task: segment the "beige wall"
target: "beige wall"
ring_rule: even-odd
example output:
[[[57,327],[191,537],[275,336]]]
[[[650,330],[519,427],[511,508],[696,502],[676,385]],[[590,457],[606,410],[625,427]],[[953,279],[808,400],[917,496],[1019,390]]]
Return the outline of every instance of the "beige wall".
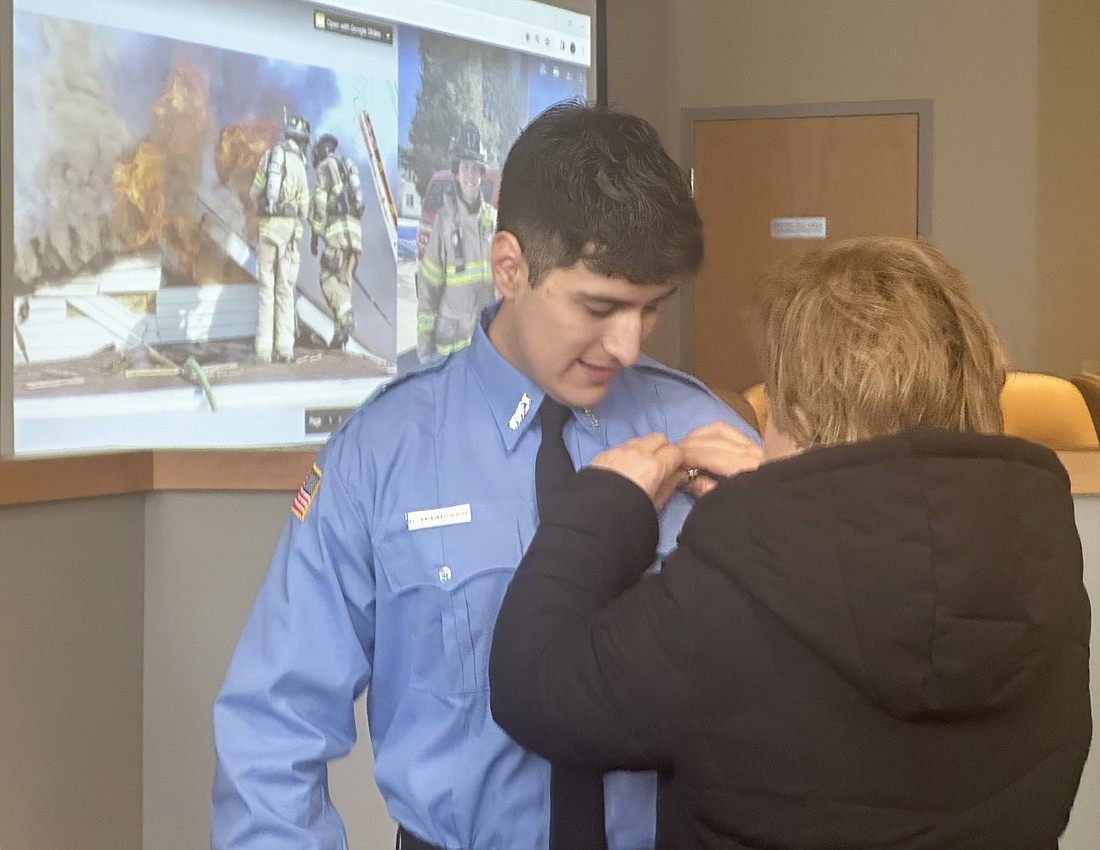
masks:
[[[611,0],[610,32],[620,58],[632,49],[623,36],[645,43],[658,36],[670,61],[637,77],[637,63],[619,60],[611,70],[612,96],[654,121],[671,148],[685,161],[691,153],[681,149],[680,109],[931,98],[934,103],[932,230],[928,235],[969,274],[1020,368],[1037,368],[1036,193],[1038,6],[1036,0],[794,0],[668,0],[664,3],[646,0],[656,13],[633,16],[634,3]],[[679,362],[679,340],[670,338],[667,329],[649,350],[662,358]],[[645,85],[654,73],[668,76],[661,87]]]
[[[208,820],[210,785],[213,769],[211,706],[288,511],[292,494],[198,493],[158,493],[147,496],[146,509],[144,740],[144,849],[149,850],[193,850],[209,845]],[[395,831],[371,777],[372,763],[369,743],[330,769],[331,792],[347,826],[351,850],[393,846]],[[361,704],[357,713],[362,724],[365,712]],[[367,740],[363,726],[359,740]]]
[[[1100,4],[1094,0],[1040,0],[1039,30],[1038,227],[1037,237],[1039,302],[1037,359],[1045,370],[1066,375],[1079,371],[1100,372],[1100,128]]]
[[[141,846],[142,798],[142,646],[143,642],[144,496],[135,495],[0,509],[0,847],[11,850],[135,850]]]
[[[1097,742],[1100,731],[1100,496],[1077,496],[1075,500],[1077,526],[1081,535],[1085,565],[1085,582],[1092,604],[1092,619],[1090,671],[1091,677],[1090,683],[1094,732],[1091,756],[1086,763],[1069,824],[1059,845],[1060,850],[1091,850],[1097,846],[1097,838],[1100,834],[1100,758],[1096,754],[1100,746]]]

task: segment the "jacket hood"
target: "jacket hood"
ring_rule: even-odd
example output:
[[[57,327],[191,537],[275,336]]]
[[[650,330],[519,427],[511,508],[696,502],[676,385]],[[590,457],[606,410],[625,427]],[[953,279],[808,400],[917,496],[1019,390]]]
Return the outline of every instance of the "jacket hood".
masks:
[[[873,441],[814,450],[729,479],[698,503],[681,539],[779,618],[824,660],[893,715],[958,717],[981,713],[1013,699],[1036,674],[1045,670],[1069,631],[1078,631],[1083,594],[1081,552],[1067,475],[1054,453],[1016,438],[929,431],[916,431]],[[692,525],[717,511],[730,518],[728,535],[692,535]]]

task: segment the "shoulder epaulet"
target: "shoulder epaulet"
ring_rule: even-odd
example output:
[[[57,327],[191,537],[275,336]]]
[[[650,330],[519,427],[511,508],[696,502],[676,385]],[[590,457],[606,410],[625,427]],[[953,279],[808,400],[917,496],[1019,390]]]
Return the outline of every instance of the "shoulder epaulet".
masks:
[[[678,381],[686,385],[702,389],[709,393],[714,394],[704,383],[695,377],[654,359],[646,355],[642,355],[634,366],[641,370],[660,374]]]
[[[451,354],[437,355],[429,360],[419,364],[378,387],[368,397],[365,403],[369,404],[387,392],[416,378],[431,374],[441,369],[450,358]]]

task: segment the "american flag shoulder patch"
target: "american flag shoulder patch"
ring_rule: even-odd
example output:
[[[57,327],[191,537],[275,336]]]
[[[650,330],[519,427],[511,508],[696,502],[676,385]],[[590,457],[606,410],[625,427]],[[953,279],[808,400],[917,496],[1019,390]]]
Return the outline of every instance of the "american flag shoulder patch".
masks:
[[[292,511],[300,521],[304,521],[308,513],[313,500],[320,486],[322,475],[320,468],[314,463],[304,482],[297,492],[292,504]]]

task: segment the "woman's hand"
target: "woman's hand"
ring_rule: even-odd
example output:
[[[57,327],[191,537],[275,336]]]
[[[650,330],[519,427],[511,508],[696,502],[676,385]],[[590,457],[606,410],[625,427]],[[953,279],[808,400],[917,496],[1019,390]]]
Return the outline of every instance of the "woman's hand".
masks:
[[[722,421],[717,421],[698,428],[686,435],[678,444],[683,453],[682,472],[683,488],[697,498],[712,490],[719,480],[744,471],[756,469],[763,460],[763,449],[734,427]],[[693,475],[689,470],[698,470]]]
[[[659,512],[684,479],[683,452],[678,445],[671,444],[663,434],[652,433],[643,437],[632,438],[618,446],[600,453],[591,461],[590,466],[610,470],[630,479],[646,492]]]

